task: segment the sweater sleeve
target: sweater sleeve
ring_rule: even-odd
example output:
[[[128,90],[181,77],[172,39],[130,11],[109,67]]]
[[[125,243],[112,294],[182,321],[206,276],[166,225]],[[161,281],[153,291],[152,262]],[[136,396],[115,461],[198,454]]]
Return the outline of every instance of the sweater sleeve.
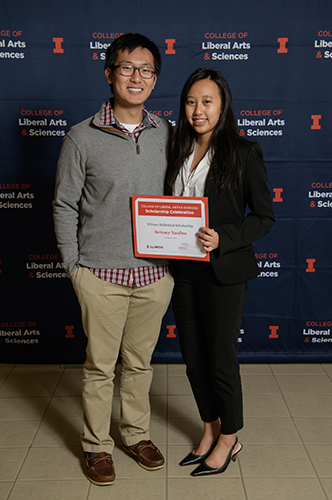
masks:
[[[68,133],[64,139],[59,158],[57,168],[55,192],[53,203],[53,213],[55,230],[58,246],[63,262],[64,268],[70,278],[77,267],[79,256],[78,239],[77,235],[79,224],[79,205],[85,178],[84,166],[79,152],[77,147]]]
[[[261,147],[258,143],[253,143],[247,155],[244,167],[244,190],[245,202],[250,211],[245,216],[237,219],[233,222],[228,224],[223,224],[215,228],[219,235],[220,255],[242,248],[264,236],[269,232],[274,224],[275,220],[270,192],[267,185],[267,175],[266,168],[263,162],[263,153]]]

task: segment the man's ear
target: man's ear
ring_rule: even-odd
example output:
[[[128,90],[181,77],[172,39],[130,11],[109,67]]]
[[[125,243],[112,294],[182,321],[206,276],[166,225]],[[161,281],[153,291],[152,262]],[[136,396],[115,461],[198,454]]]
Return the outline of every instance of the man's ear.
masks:
[[[154,83],[152,89],[152,91],[155,87],[157,80],[157,75],[154,75]]]
[[[111,84],[113,83],[112,70],[110,68],[106,68],[105,71],[105,76],[108,83]]]

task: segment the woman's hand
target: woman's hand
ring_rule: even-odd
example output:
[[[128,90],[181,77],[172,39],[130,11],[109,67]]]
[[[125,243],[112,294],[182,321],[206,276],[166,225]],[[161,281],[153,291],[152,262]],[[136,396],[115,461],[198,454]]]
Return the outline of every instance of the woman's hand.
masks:
[[[210,252],[219,247],[219,235],[214,229],[203,227],[202,226],[196,234],[203,247],[206,252]]]

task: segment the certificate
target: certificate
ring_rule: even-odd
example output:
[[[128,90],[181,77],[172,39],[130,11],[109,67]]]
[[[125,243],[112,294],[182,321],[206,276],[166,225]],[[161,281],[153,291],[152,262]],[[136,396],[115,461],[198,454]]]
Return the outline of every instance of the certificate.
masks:
[[[144,257],[184,259],[209,261],[209,253],[205,252],[196,235],[200,227],[208,227],[208,205],[206,197],[198,197],[146,196],[134,195],[132,201],[135,257]]]

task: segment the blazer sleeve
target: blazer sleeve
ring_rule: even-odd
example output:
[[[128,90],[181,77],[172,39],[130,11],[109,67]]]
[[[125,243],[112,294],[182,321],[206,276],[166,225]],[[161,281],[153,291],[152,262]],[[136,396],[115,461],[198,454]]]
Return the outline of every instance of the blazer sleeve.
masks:
[[[219,233],[219,255],[243,248],[269,233],[275,221],[271,197],[267,184],[267,175],[266,168],[263,162],[263,154],[261,146],[257,143],[252,143],[249,150],[245,155],[243,168],[243,185],[244,205],[248,207],[249,211],[244,215],[237,218],[232,223],[222,224],[214,229]]]

